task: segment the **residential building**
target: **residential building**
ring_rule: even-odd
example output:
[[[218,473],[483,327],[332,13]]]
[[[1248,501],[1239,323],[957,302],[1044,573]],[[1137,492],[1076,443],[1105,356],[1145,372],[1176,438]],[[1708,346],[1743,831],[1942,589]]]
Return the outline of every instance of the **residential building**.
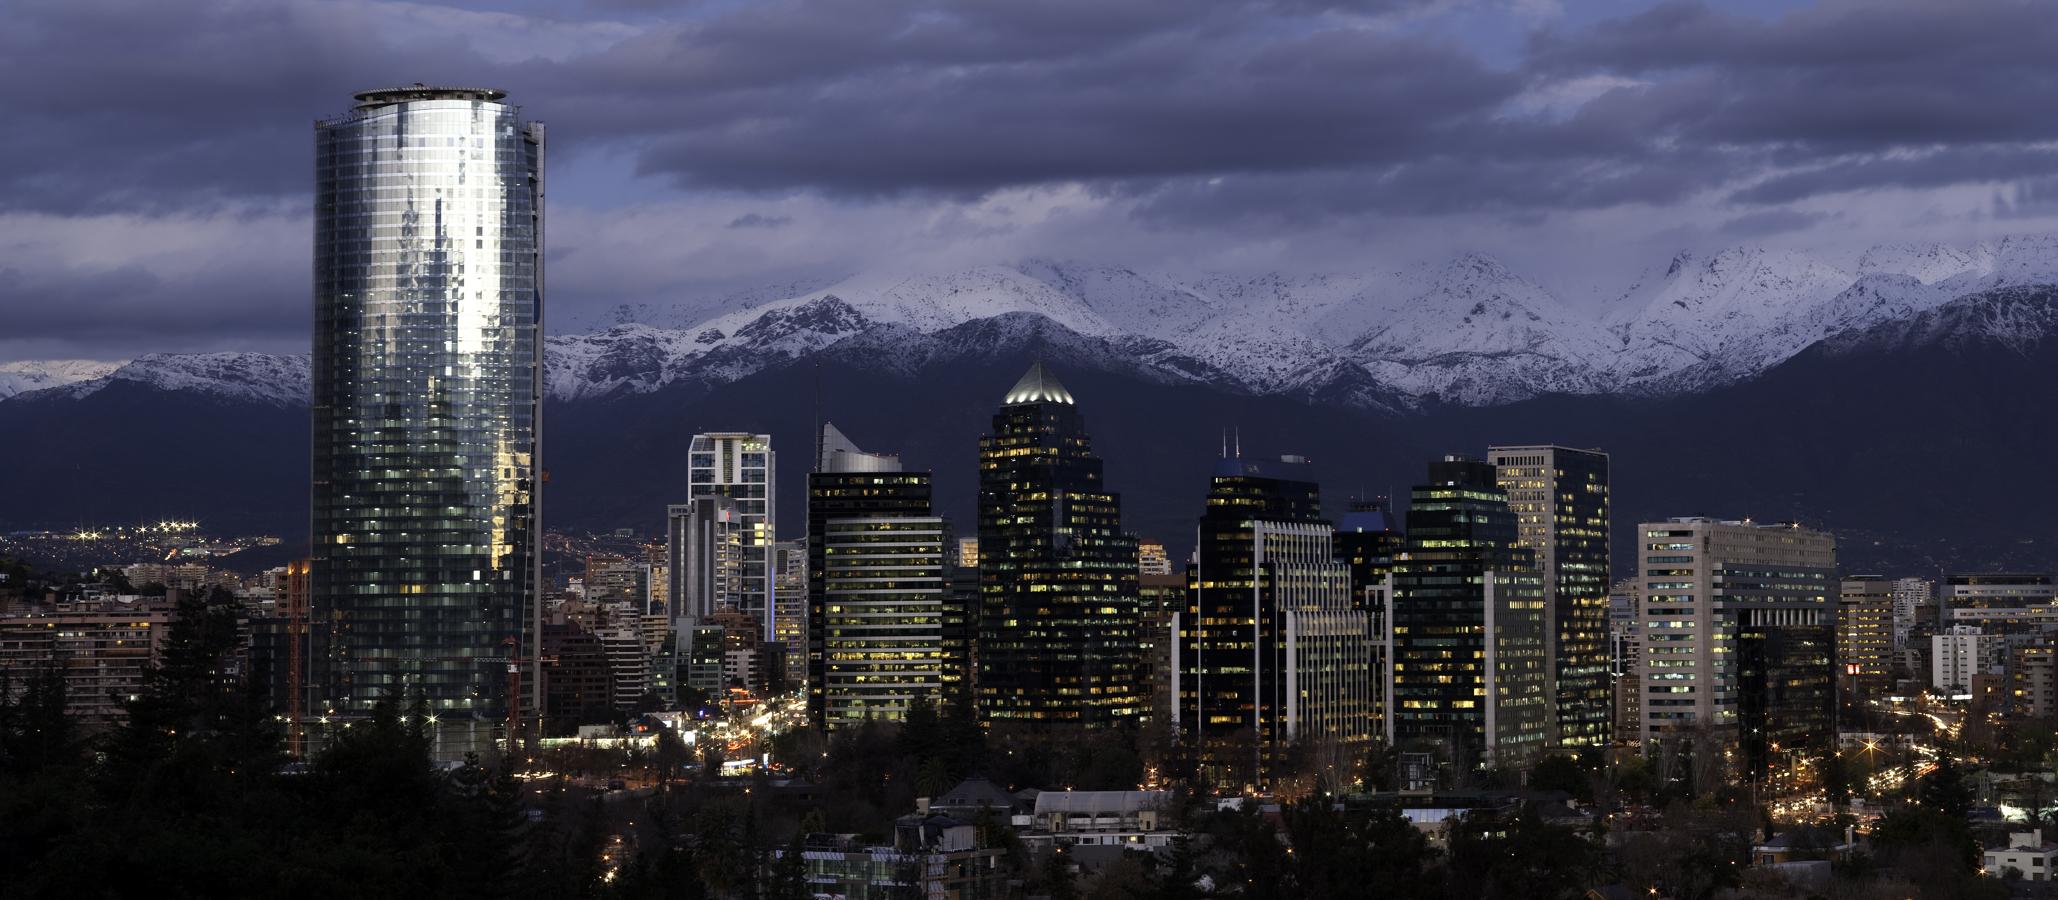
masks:
[[[1986,634],[1978,626],[1956,625],[1932,637],[1932,687],[1949,695],[1965,695],[1971,693],[1976,676],[2003,674],[2008,644],[2002,635]]]
[[[544,132],[495,90],[415,86],[357,93],[353,112],[315,123],[312,394],[312,620],[317,628],[316,676],[326,710],[344,716],[366,715],[379,700],[407,691],[443,719],[450,752],[491,747],[492,725],[510,717],[508,669],[516,656],[540,659],[538,473],[541,384]],[[531,709],[542,702],[533,667],[524,700]]]
[[[1555,705],[1556,743],[1568,747],[1606,746],[1612,738],[1612,684],[1608,672],[1608,590],[1611,579],[1611,515],[1609,457],[1605,452],[1552,445],[1492,446],[1487,454],[1517,522],[1518,546],[1533,552],[1545,590],[1546,674]]]
[[[741,524],[737,536],[741,544],[733,606],[723,606],[741,611],[762,623],[762,639],[775,640],[776,580],[774,557],[776,526],[776,461],[770,435],[733,432],[696,433],[689,447],[689,502],[717,496],[731,501]]]
[[[2009,673],[2011,684],[2011,704],[2014,714],[2021,717],[2047,720],[2058,716],[2058,646],[2047,640],[2039,642],[2012,646]]]
[[[1834,536],[1788,523],[1770,525],[1695,517],[1640,524],[1643,635],[1640,680],[1643,707],[1642,742],[1676,739],[1702,727],[1740,746],[1744,774],[1762,779],[1774,763],[1771,754],[1813,747],[1830,734],[1835,700],[1833,673],[1837,580]]]
[[[49,672],[62,676],[67,717],[87,730],[99,730],[126,720],[127,703],[141,694],[150,668],[156,663],[175,611],[172,603],[160,598],[125,597],[63,603],[0,616],[0,671],[6,672],[16,691],[25,690],[29,682]]]
[[[1337,558],[1332,526],[1322,518],[1318,490],[1304,458],[1288,457],[1277,462],[1219,459],[1200,521],[1186,609],[1174,626],[1173,729],[1197,747],[1202,775],[1221,787],[1271,789],[1281,778],[1301,774],[1288,769],[1290,750],[1302,752],[1304,765],[1324,768],[1341,760],[1357,760],[1371,740],[1375,697],[1369,619],[1351,595],[1350,566]]]
[[[1982,874],[1998,879],[2006,878],[2010,869],[2014,870],[2023,881],[2038,882],[2058,880],[2058,843],[2046,842],[2040,830],[2009,833],[2006,847],[1996,847],[1983,850]]]
[[[1395,562],[1387,632],[1391,677],[1387,723],[1389,743],[1433,747],[1458,771],[1521,764],[1552,744],[1555,705],[1546,672],[1543,584],[1531,551],[1519,546],[1518,526],[1492,464],[1452,455],[1430,465],[1427,482],[1412,489],[1402,553]]]
[[[1134,538],[1122,532],[1120,496],[1108,489],[1074,397],[1038,360],[1006,394],[989,433],[980,439],[979,539],[982,605],[979,620],[977,693],[982,716],[996,727],[1101,729],[1133,724],[1146,710],[1137,597],[1138,558]]]

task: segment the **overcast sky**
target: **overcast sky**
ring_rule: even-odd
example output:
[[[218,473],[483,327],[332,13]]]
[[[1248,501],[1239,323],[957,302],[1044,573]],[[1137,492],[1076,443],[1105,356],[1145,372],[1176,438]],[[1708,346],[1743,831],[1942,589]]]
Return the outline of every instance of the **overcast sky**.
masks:
[[[727,3],[603,0],[407,3],[366,0],[8,0],[0,19],[0,359],[126,358],[145,351],[304,350],[307,344],[312,120],[347,110],[353,90],[415,81],[500,87],[551,130],[549,290],[552,308],[687,298],[865,269],[949,267],[1043,256],[1161,269],[1352,271],[1486,251],[1580,304],[1598,303],[1676,251],[1748,244],[1809,249],[1842,264],[1877,240],[1969,241],[2058,227],[2058,4],[1996,0],[1662,3],[1538,0],[1250,0],[755,0]]]

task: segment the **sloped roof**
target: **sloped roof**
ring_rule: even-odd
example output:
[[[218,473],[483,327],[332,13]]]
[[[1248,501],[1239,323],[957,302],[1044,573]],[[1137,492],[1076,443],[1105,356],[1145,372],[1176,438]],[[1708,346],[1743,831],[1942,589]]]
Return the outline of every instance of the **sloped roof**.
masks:
[[[1042,361],[1038,359],[1005,396],[1003,405],[1010,405],[1049,402],[1075,404],[1073,396],[1044,365]]]

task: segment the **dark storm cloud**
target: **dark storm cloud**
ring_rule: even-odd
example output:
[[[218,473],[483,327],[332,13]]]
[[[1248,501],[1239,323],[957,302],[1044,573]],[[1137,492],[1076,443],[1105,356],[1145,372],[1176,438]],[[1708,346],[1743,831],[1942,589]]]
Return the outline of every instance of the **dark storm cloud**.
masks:
[[[2058,46],[2058,5],[2001,0],[1959,3],[1911,2],[1848,2],[1837,0],[1769,21],[1722,12],[1702,4],[1672,3],[1571,34],[1542,33],[1531,41],[1531,70],[1566,75],[1602,72],[1650,80],[1672,88],[1624,93],[1617,101],[1643,122],[1653,141],[1761,150],[1757,163],[1797,169],[1740,191],[1734,198],[1746,202],[1784,202],[1824,192],[1961,183],[2053,171],[2058,158],[2022,145],[2058,139],[2058,118],[2036,113],[2058,105],[2058,69],[2050,64],[2051,47]],[[1730,176],[1748,180],[1764,172],[1741,167]]]
[[[224,337],[277,345],[305,345],[311,307],[301,267],[245,268],[169,278],[138,265],[99,269],[59,268],[29,272],[16,267],[0,268],[0,309],[6,310],[0,341],[74,345],[81,349],[66,355],[94,358],[215,342]]]
[[[1757,238],[1806,228],[1830,218],[1827,214],[1780,208],[1757,211],[1736,217],[1724,223],[1719,229],[1722,234],[1738,238]]]
[[[2058,137],[2058,117],[2029,113],[2057,107],[2058,6],[2022,3],[1833,3],[1765,21],[1680,2],[1581,28],[1537,32],[1515,66],[1490,66],[1451,37],[1357,26],[1353,15],[1386,13],[1417,4],[1155,0],[772,2],[686,6],[611,39],[528,54],[479,20],[392,20],[396,7],[307,3],[119,3],[69,0],[12,6],[0,35],[0,97],[16,123],[0,136],[0,207],[49,210],[158,209],[209,200],[296,195],[305,189],[308,122],[344,108],[349,91],[401,79],[495,84],[553,124],[562,152],[611,146],[631,153],[638,171],[689,186],[871,197],[933,191],[966,196],[1014,186],[1077,181],[1152,200],[1153,215],[1266,205],[1284,219],[1363,210],[1425,212],[1662,203],[1733,182],[1743,202],[1782,202],[1814,192],[1906,183],[1912,168],[1878,158],[1907,147],[2024,155],[2015,144]],[[1526,112],[1524,97],[1602,74],[1636,79],[1556,115]],[[524,40],[601,23],[535,20]],[[1239,193],[1237,186],[1283,186],[1275,201]]]

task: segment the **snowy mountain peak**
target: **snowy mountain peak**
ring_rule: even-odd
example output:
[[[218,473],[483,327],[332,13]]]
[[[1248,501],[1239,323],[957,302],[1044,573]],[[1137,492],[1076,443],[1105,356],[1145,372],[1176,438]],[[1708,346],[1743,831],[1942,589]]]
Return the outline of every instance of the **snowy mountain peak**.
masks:
[[[87,360],[38,360],[0,363],[0,400],[27,392],[62,386],[103,377],[117,369],[121,363]]]

